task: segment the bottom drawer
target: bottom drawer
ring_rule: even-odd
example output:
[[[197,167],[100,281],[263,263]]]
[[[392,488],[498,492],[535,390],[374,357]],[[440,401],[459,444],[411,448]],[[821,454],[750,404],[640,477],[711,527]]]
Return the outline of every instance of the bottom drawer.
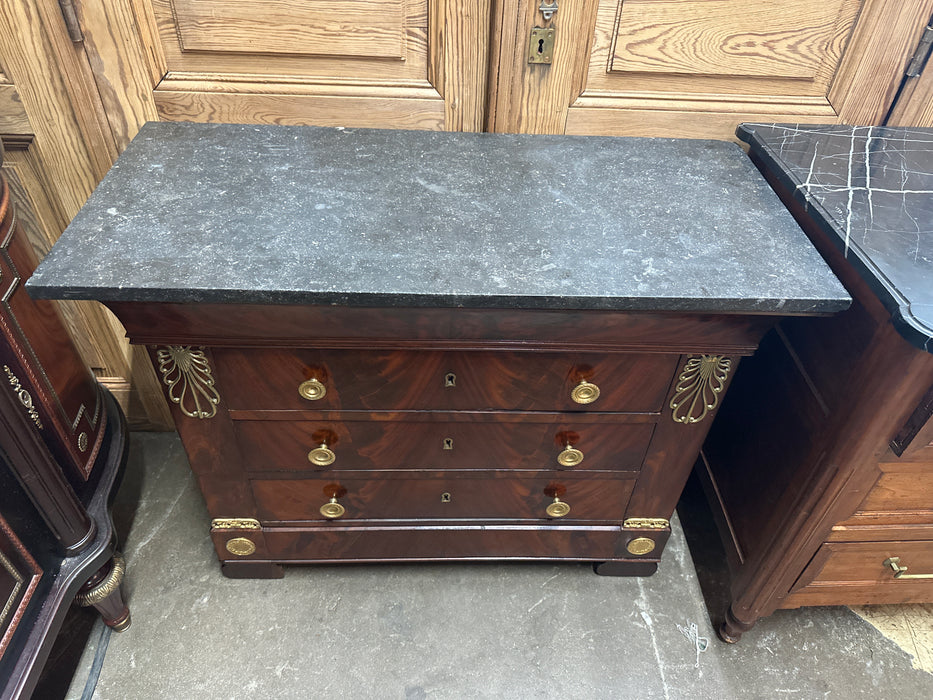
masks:
[[[642,557],[634,557],[624,549],[628,541],[643,534],[623,531],[619,525],[536,525],[532,527],[506,524],[484,525],[475,524],[427,526],[408,522],[389,525],[336,524],[311,528],[264,528],[262,536],[243,532],[256,540],[257,551],[246,559],[262,559],[288,563],[353,562],[455,560],[607,560],[658,561],[668,533],[658,533],[656,550]],[[215,545],[221,559],[232,558],[224,546],[231,533],[215,533]]]
[[[380,472],[377,478],[360,478],[361,472],[353,472],[351,478],[343,478],[343,473],[335,472],[325,479],[258,479],[250,481],[262,522],[326,521],[320,510],[333,496],[344,509],[340,520],[395,519],[423,518],[439,520],[458,519],[480,520],[497,519],[571,520],[622,521],[635,482],[634,478],[596,478],[592,475],[581,478],[549,473],[537,477],[517,478],[508,473],[459,472],[453,473],[437,472],[428,477],[422,472],[395,472],[390,479]],[[554,509],[555,497],[567,505]],[[563,516],[555,514],[569,508]]]
[[[933,541],[887,541],[883,542],[830,542],[822,546],[806,569],[783,607],[796,607],[802,605],[846,605],[919,602],[933,602]],[[900,578],[895,578],[895,572],[888,560],[898,558],[898,565],[907,569]]]

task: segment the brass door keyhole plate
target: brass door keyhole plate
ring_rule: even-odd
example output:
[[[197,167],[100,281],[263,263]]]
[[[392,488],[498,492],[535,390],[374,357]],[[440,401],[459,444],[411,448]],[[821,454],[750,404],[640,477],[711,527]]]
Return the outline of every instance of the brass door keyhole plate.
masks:
[[[449,492],[445,492],[441,494],[441,502],[444,503],[450,503],[451,501],[451,495]]]
[[[528,48],[528,63],[535,64],[551,64],[552,62],[555,37],[555,28],[543,28],[535,27],[531,31]]]
[[[445,438],[443,441],[443,450],[452,450],[454,449],[453,440],[452,438]]]
[[[448,388],[456,387],[456,374],[451,372],[445,375],[444,386]]]

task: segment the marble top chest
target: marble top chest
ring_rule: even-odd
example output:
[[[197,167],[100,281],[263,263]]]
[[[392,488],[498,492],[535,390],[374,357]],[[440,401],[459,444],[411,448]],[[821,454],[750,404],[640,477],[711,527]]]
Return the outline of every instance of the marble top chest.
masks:
[[[531,559],[593,561],[601,573],[652,573],[659,560],[678,495],[740,357],[753,353],[761,336],[782,314],[826,315],[847,307],[850,299],[738,146],[720,142],[467,134],[232,125],[149,124],[132,143],[27,286],[38,297],[103,300],[120,318],[133,342],[148,345],[209,509],[216,550],[229,576],[281,576],[281,564],[344,561]]]

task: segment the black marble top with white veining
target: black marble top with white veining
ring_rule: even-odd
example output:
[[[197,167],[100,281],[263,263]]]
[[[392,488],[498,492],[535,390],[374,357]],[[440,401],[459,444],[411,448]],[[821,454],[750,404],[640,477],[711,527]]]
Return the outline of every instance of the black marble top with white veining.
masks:
[[[738,136],[750,144],[752,153],[760,155],[849,259],[891,313],[894,324],[907,340],[933,353],[933,176],[933,129],[889,127],[786,125],[740,125]]]
[[[848,307],[850,298],[738,145],[716,141],[483,134],[151,122],[142,129],[26,285],[33,297],[130,301],[338,304],[342,305],[659,310],[711,312],[828,313]]]

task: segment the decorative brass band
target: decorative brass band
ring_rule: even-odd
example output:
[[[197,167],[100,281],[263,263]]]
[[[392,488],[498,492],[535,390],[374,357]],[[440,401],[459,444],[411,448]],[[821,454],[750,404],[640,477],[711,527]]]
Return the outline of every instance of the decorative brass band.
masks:
[[[232,554],[239,556],[248,556],[252,554],[256,551],[256,544],[251,540],[244,537],[231,538],[226,543],[226,549]]]
[[[194,350],[189,346],[169,346],[157,351],[157,359],[163,383],[167,386],[169,399],[176,404],[185,416],[199,419],[212,418],[216,413],[220,398],[219,394],[215,388],[211,368],[204,350]]]
[[[666,529],[670,527],[669,520],[658,518],[630,518],[623,521],[623,528],[628,529]]]
[[[581,464],[584,458],[584,453],[568,444],[559,454],[557,460],[561,466],[568,467],[572,467]]]
[[[103,601],[112,594],[117,591],[124,577],[126,568],[125,560],[121,554],[117,552],[113,557],[113,567],[107,578],[93,589],[76,595],[75,601],[79,606],[86,607],[92,606]]]
[[[211,530],[257,530],[261,529],[261,525],[258,520],[251,518],[216,518],[211,521]]]
[[[883,562],[884,566],[888,566],[893,570],[895,579],[933,579],[933,573],[929,574],[905,574],[909,567],[905,566],[900,566],[900,557],[892,557],[887,559]]]
[[[583,380],[571,391],[571,397],[573,401],[579,404],[588,404],[596,401],[600,395],[600,388],[595,384]]]
[[[555,496],[553,502],[546,507],[546,512],[549,517],[558,518],[564,517],[570,513],[571,507],[568,503],[560,501],[559,497]]]
[[[655,548],[655,543],[652,539],[644,537],[639,537],[632,540],[627,544],[626,548],[629,553],[639,556],[652,552]]]
[[[308,400],[313,401],[324,398],[327,392],[324,384],[314,377],[301,383],[298,388],[300,396]]]
[[[8,366],[4,364],[3,368],[14,391],[20,402],[26,410],[30,418],[39,429],[43,429],[43,425],[36,409],[31,395],[27,390],[22,387],[20,379],[16,376]]]
[[[685,364],[675,387],[675,393],[670,403],[670,407],[673,411],[672,416],[674,421],[689,424],[697,423],[703,420],[710,410],[715,409],[731,368],[731,360],[720,355],[703,355],[689,358]]]

